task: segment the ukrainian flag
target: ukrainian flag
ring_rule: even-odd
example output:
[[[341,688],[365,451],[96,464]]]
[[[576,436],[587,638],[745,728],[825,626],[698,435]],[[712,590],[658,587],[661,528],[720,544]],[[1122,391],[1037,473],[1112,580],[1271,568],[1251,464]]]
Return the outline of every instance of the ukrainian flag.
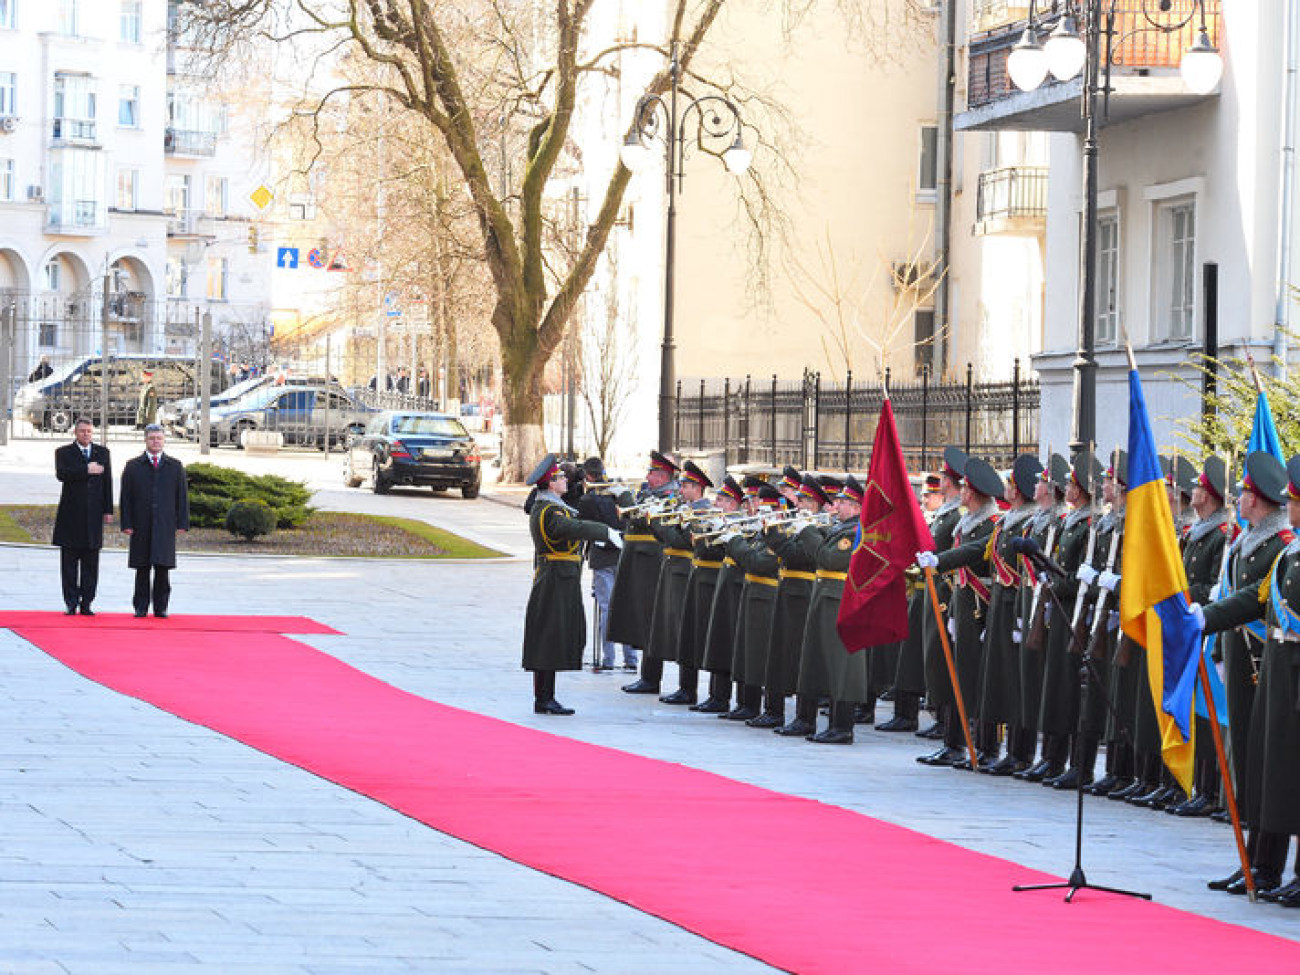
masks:
[[[1186,791],[1191,791],[1194,752],[1192,715],[1201,631],[1189,609],[1188,585],[1138,372],[1129,370],[1130,406],[1128,449],[1128,487],[1125,526],[1126,543],[1123,548],[1120,617],[1122,631],[1145,648],[1149,680],[1161,732],[1163,761]]]

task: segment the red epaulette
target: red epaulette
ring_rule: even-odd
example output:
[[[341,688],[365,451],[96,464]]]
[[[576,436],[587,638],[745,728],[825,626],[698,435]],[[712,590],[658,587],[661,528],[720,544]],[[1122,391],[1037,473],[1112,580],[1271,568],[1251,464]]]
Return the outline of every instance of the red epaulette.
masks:
[[[1288,528],[1278,532],[1279,537],[1288,545],[1295,540],[1296,536],[1294,532]]]

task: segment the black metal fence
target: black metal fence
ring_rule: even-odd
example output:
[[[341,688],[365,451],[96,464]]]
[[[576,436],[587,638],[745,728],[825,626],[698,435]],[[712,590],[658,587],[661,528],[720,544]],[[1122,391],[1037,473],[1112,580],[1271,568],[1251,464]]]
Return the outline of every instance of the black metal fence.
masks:
[[[675,444],[680,452],[725,452],[726,464],[794,465],[806,469],[866,470],[886,387],[891,398],[905,458],[911,470],[934,470],[946,446],[956,445],[1003,468],[1023,449],[1035,449],[1038,441],[1040,391],[1037,379],[1023,371],[1017,358],[1010,382],[975,382],[973,367],[968,363],[964,381],[932,382],[928,370],[913,382],[896,383],[887,369],[884,383],[855,383],[850,372],[844,385],[823,382],[820,373],[806,372],[802,380],[721,379],[678,382],[676,394]]]

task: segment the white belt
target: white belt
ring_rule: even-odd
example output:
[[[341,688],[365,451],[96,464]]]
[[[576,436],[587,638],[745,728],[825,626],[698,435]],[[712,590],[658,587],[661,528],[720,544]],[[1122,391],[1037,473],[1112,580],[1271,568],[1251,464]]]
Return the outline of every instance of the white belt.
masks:
[[[1300,633],[1293,632],[1284,630],[1279,627],[1274,627],[1270,632],[1270,638],[1278,642],[1295,643],[1300,643]]]

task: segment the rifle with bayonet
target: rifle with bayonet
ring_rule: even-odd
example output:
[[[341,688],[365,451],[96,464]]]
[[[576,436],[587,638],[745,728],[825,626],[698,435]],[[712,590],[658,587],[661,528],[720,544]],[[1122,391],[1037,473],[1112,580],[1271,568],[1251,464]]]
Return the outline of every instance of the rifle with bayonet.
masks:
[[[1079,581],[1071,623],[1074,639],[1071,643],[1071,650],[1075,645],[1086,648],[1089,635],[1087,625],[1087,612],[1091,599],[1091,587]],[[1080,565],[1091,566],[1095,555],[1098,531],[1098,523],[1096,499],[1099,485],[1092,482],[1089,499],[1089,532],[1085,555]],[[1089,443],[1087,461],[1089,473],[1093,470],[1093,445]]]

